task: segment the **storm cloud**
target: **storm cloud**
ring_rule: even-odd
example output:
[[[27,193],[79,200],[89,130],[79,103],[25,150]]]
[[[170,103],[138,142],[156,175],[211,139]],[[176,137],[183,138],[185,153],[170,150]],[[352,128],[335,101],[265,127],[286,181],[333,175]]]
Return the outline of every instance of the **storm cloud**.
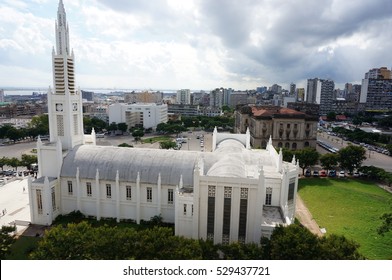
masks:
[[[370,68],[392,65],[392,1],[388,0],[245,0],[241,1],[227,0],[158,0],[154,1],[128,0],[63,0],[71,27],[71,42],[76,54],[79,72],[79,82],[84,86],[101,85],[105,77],[105,84],[118,87],[178,88],[209,89],[222,86],[240,89],[248,89],[277,83],[287,87],[291,81],[305,87],[306,79],[316,77],[333,79],[338,86],[348,82],[359,82]],[[34,54],[34,62],[39,72],[47,72],[50,84],[50,42],[54,42],[52,32],[57,3],[47,0],[33,6],[29,1],[6,1],[0,11],[0,57],[4,58],[0,63],[1,70],[9,66],[24,67],[28,73],[35,65],[26,65],[25,57]],[[29,32],[40,41],[33,44],[26,43]],[[15,74],[10,73],[10,77],[0,78],[0,86],[10,82]],[[40,59],[49,62],[39,63]],[[26,87],[29,79],[26,74]],[[110,73],[104,73],[109,67]]]

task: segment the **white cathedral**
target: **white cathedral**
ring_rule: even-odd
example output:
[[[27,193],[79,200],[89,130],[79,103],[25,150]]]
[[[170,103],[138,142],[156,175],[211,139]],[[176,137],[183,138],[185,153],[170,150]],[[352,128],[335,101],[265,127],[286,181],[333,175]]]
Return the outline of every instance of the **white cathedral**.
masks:
[[[78,211],[87,216],[93,216],[98,220],[104,218],[115,218],[119,222],[123,220],[146,221],[159,214],[165,222],[174,223],[176,235],[197,239],[208,239],[216,243],[228,243],[236,241],[248,243],[253,242],[258,243],[262,236],[269,237],[276,224],[291,224],[294,220],[299,166],[295,159],[290,163],[282,161],[282,152],[277,153],[270,140],[265,150],[252,150],[250,146],[250,134],[227,134],[214,131],[212,141],[212,151],[206,152],[96,146],[94,130],[91,135],[84,135],[81,93],[75,88],[74,55],[69,46],[69,31],[63,4],[60,0],[58,10],[56,25],[56,49],[52,50],[54,88],[48,92],[48,106],[50,133],[50,143],[43,143],[38,139],[37,148],[39,172],[36,180],[29,178],[29,200],[32,224],[50,225],[58,215]]]

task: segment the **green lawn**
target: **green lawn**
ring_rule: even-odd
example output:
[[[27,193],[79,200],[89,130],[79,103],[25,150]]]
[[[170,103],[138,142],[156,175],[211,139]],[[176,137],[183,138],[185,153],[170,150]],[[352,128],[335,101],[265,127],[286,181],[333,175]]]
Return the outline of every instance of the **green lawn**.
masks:
[[[162,141],[172,140],[174,138],[170,136],[157,136],[155,137],[145,138],[140,141],[144,144],[159,142]]]
[[[388,233],[383,237],[377,234],[376,230],[381,223],[380,217],[383,213],[392,211],[391,207],[392,195],[372,183],[363,180],[345,179],[310,178],[299,180],[299,193],[314,218],[321,228],[326,228],[327,233],[333,233],[343,235],[350,239],[354,240],[361,245],[360,251],[367,259],[392,259],[392,232]]]

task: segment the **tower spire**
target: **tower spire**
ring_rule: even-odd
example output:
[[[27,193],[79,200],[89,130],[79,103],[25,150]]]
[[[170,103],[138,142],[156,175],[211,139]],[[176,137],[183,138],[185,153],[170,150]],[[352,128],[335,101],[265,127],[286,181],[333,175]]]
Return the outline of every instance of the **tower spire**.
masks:
[[[49,118],[50,132],[50,138],[52,142],[57,140],[61,141],[63,149],[71,149],[75,146],[83,143],[83,127],[82,100],[81,96],[77,90],[75,84],[74,54],[70,47],[69,36],[69,30],[63,1],[59,0],[58,4],[57,17],[55,28],[56,46],[52,54],[53,80],[53,93],[48,95]]]
[[[58,55],[63,54],[69,55],[69,41],[68,26],[66,18],[66,14],[64,6],[62,0],[60,0],[59,3],[57,15],[56,30],[56,39],[57,53]]]

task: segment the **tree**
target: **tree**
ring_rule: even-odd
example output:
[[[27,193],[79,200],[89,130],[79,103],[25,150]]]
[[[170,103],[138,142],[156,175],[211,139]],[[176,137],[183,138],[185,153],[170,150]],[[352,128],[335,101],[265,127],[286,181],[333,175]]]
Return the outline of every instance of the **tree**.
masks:
[[[17,171],[17,167],[22,165],[21,161],[17,158],[15,157],[13,157],[9,159],[8,160],[7,166],[8,165],[14,168],[15,168],[16,172]]]
[[[133,145],[130,145],[126,143],[121,143],[123,144],[119,144],[118,147],[128,147],[133,148]]]
[[[128,128],[128,125],[125,123],[118,123],[118,128],[121,132],[122,130],[122,133],[126,132]]]
[[[353,241],[349,240],[343,236],[333,234],[319,238],[302,225],[296,224],[292,224],[288,226],[279,226],[275,228],[269,240],[264,237],[261,241],[262,247],[264,247],[264,259],[281,260],[356,260],[365,258],[358,252],[359,244]]]
[[[63,260],[70,259],[79,260],[92,259],[96,260],[103,259],[107,260],[126,259],[171,259],[175,260],[180,259],[202,259],[202,251],[197,240],[187,239],[183,237],[175,236],[172,228],[164,227],[156,227],[138,231],[135,228],[110,226],[106,225],[94,227],[85,221],[76,224],[70,223],[65,227],[61,225],[55,226],[48,230],[38,245],[37,249],[31,254],[31,259],[50,260]]]
[[[145,136],[144,135],[144,131],[141,129],[135,129],[134,131],[133,129],[132,136],[134,137],[135,141],[139,141],[141,137]]]
[[[36,155],[31,155],[23,154],[22,157],[20,164],[23,166],[24,166],[28,169],[30,169],[31,165],[32,164],[33,164],[38,162],[37,157]]]
[[[2,170],[4,170],[4,166],[7,165],[8,165],[8,160],[9,162],[8,158],[7,158],[3,156],[4,157],[0,158],[0,166]]]
[[[163,141],[159,142],[160,144],[160,148],[163,149],[171,149],[176,147],[177,145],[176,143],[170,140],[166,140],[168,141]]]
[[[283,158],[284,161],[291,162],[294,154],[295,154],[295,152],[287,148],[282,148],[282,152]]]
[[[340,167],[345,170],[347,170],[351,173],[352,173],[354,169],[358,169],[366,158],[365,153],[367,152],[366,151],[363,147],[359,146],[352,145],[348,145],[347,147],[340,149],[338,153],[339,155],[339,159]]]
[[[113,132],[117,130],[118,128],[118,127],[117,123],[113,122],[109,125],[108,129],[109,131],[113,131]]]
[[[326,153],[328,154],[321,155],[320,160],[321,165],[324,169],[328,170],[335,169],[339,162],[339,157],[337,154],[331,153]]]
[[[286,227],[281,225],[275,228],[271,236],[270,242],[269,246],[265,246],[270,250],[270,258],[273,260],[313,260],[319,258],[320,249],[320,245],[317,237],[313,234],[306,228],[297,224],[293,224]]]
[[[302,168],[303,172],[303,176],[305,172],[305,169],[316,164],[317,164],[318,160],[320,156],[316,149],[312,148],[304,148],[306,149],[299,150],[295,152],[296,157],[299,161],[299,166]]]
[[[386,148],[391,156],[392,154],[392,144],[388,144],[387,143]]]
[[[321,251],[320,255],[320,259],[327,260],[359,260],[365,258],[357,251],[360,245],[354,241],[350,240],[343,236],[341,236],[334,234],[332,234],[327,236],[323,236],[319,241]]]
[[[3,225],[0,230],[0,259],[3,260],[5,259],[8,254],[9,256],[11,246],[15,241],[14,237],[11,235],[16,229],[16,227],[14,226],[5,226]]]
[[[330,121],[335,121],[336,119],[336,113],[334,112],[329,112],[327,115],[327,120]]]
[[[108,128],[108,124],[104,121],[96,117],[91,118],[87,117],[83,117],[83,122],[85,133],[91,133],[93,127],[96,132],[100,132],[107,129]]]
[[[45,115],[34,116],[31,121],[29,125],[29,134],[34,137],[40,135],[48,135],[49,133],[49,118],[47,114],[43,114]]]
[[[377,230],[378,234],[379,234],[382,236],[383,236],[388,232],[392,231],[392,212],[390,213],[385,213],[379,218],[382,220],[382,224],[381,225]]]
[[[238,242],[234,242],[226,245],[218,245],[219,250],[223,256],[224,261],[225,260],[254,260],[263,259],[263,247],[253,243],[247,244],[242,244]]]
[[[9,129],[7,132],[6,137],[14,141],[18,140],[23,137],[25,136],[22,133],[22,131],[13,127],[14,128]]]
[[[0,128],[0,138],[2,138],[3,139],[7,137],[7,134],[9,130],[13,129],[13,126],[9,124],[3,124],[5,125],[1,125]]]

